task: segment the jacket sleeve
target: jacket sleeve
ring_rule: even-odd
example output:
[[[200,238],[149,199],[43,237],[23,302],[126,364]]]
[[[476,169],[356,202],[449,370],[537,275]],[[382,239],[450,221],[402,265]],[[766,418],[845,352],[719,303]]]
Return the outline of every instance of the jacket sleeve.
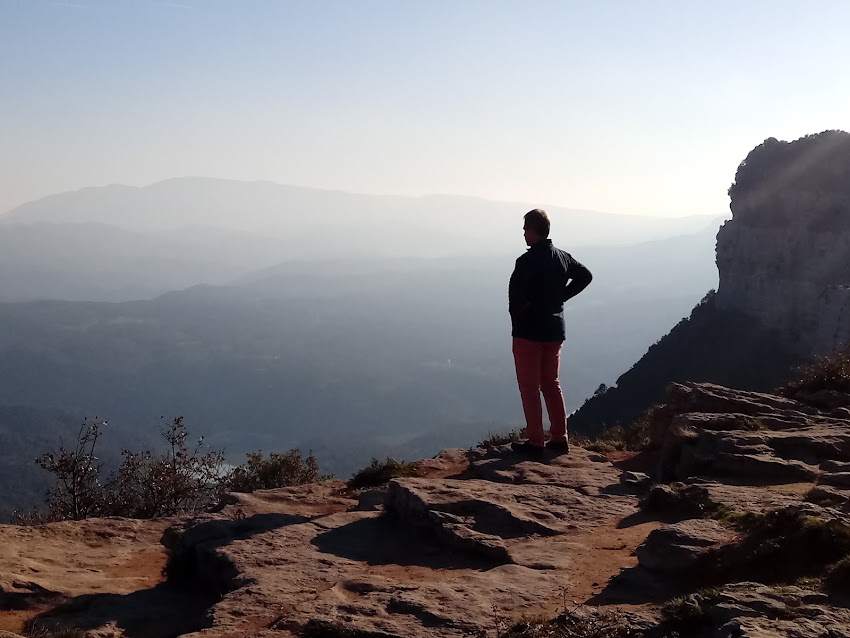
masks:
[[[517,315],[529,308],[531,304],[530,296],[531,274],[528,264],[520,257],[516,262],[514,270],[510,278],[508,295],[509,301],[509,314],[513,316]]]
[[[567,273],[568,283],[564,289],[563,297],[563,301],[566,301],[577,295],[585,289],[592,282],[592,274],[586,267],[574,259],[570,257],[570,264]]]

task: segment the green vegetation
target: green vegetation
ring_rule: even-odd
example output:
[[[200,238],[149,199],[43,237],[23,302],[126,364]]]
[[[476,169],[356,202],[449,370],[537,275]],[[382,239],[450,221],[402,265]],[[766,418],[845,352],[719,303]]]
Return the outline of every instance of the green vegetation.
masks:
[[[624,616],[616,611],[592,611],[587,613],[566,612],[552,619],[547,620],[539,619],[524,620],[513,625],[504,632],[496,631],[497,638],[621,638],[634,637],[639,635]]]
[[[676,630],[675,635],[679,634],[683,636],[690,635],[700,627],[706,624],[708,620],[704,608],[713,604],[719,593],[717,589],[707,588],[688,595],[676,597],[667,602],[662,608],[663,618],[663,625],[671,630]]]
[[[850,593],[850,555],[843,558],[830,568],[823,582],[825,587],[830,593],[839,594],[846,596]]]
[[[51,627],[43,623],[45,622],[37,618],[29,621],[25,624],[24,631],[25,635],[29,638],[85,638],[86,634],[83,630],[71,628]]]
[[[613,450],[622,451],[640,451],[645,449],[649,444],[650,427],[658,407],[654,406],[647,410],[644,414],[633,423],[627,426],[617,425],[604,429],[596,438],[588,439],[577,436],[577,443],[590,450],[605,453]]]
[[[359,489],[378,486],[388,482],[393,478],[417,476],[419,472],[419,462],[402,462],[388,456],[383,462],[374,457],[368,466],[355,473],[348,483],[349,489]]]
[[[34,459],[60,441],[72,442],[76,439],[85,416],[83,412],[20,406],[0,406],[0,485],[4,489],[0,498],[0,522],[8,522],[16,510],[29,509],[44,501],[45,495],[53,482],[50,474],[41,469]],[[122,449],[140,449],[155,448],[160,440],[159,432],[141,429],[136,430],[125,427],[121,423],[110,421],[107,436],[98,442],[99,462],[110,471],[116,468],[120,462]]]
[[[580,435],[571,435],[570,441],[586,449],[602,453],[613,451],[639,451],[645,449],[649,442],[649,426],[652,420],[655,408],[653,407],[634,423],[628,426],[617,425],[606,429],[593,438]],[[524,440],[527,436],[526,428],[512,430],[506,433],[491,433],[488,438],[479,442],[476,447],[487,450],[500,446]]]
[[[836,570],[835,583],[841,582],[845,567],[838,568],[850,555],[850,526],[836,519],[824,520],[794,508],[786,508],[761,514],[751,513],[738,515],[733,519],[735,526],[744,533],[738,542],[709,552],[704,556],[699,571],[715,583],[732,582],[747,580],[771,584],[791,584],[807,577],[818,577],[831,570]]]
[[[152,518],[199,511],[211,504],[218,494],[222,475],[223,453],[203,450],[203,436],[192,449],[187,444],[188,432],[181,416],[160,430],[168,448],[162,453],[122,451],[122,460],[117,470],[104,480],[96,448],[107,424],[103,421],[84,419],[73,447],[62,445],[57,453],[45,453],[36,460],[39,466],[54,475],[55,483],[47,492],[47,510],[28,514],[16,513],[14,523],[33,524],[62,520],[79,520],[92,517],[119,516],[134,518]]]
[[[301,450],[293,449],[286,453],[270,453],[269,458],[265,459],[260,451],[247,454],[248,460],[245,465],[236,468],[222,481],[224,489],[234,492],[251,492],[261,489],[271,489],[313,483],[332,478],[331,476],[320,475],[318,463],[312,453],[306,458],[302,458]]]
[[[485,439],[479,442],[476,447],[484,449],[488,449],[520,441],[526,438],[526,431],[525,427],[520,429],[514,429],[506,433],[490,433],[487,439]]]
[[[850,393],[850,348],[830,356],[821,358],[809,365],[800,368],[796,379],[786,385],[781,391],[784,396],[793,397],[800,393],[812,393],[825,390]]]
[[[177,417],[160,431],[167,445],[163,453],[122,451],[120,465],[107,478],[103,479],[103,467],[98,458],[98,446],[107,424],[101,421],[84,419],[74,445],[67,447],[62,443],[57,453],[47,452],[36,460],[39,466],[53,475],[55,482],[47,493],[47,509],[28,512],[15,512],[13,523],[28,525],[64,520],[80,520],[92,517],[115,516],[147,519],[201,511],[207,508],[225,491],[249,491],[296,485],[323,480],[313,455],[303,459],[299,450],[293,450],[285,454],[272,453],[266,460],[260,451],[249,454],[247,464],[226,473],[223,468],[223,453],[205,449],[202,436],[192,448],[187,443],[188,433],[182,417]]]

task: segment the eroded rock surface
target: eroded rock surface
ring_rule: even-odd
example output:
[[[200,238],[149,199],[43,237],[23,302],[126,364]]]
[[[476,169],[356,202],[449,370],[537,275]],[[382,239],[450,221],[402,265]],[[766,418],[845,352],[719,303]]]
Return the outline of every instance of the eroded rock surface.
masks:
[[[672,384],[652,426],[652,439],[661,456],[655,478],[677,481],[653,486],[641,502],[646,512],[680,521],[654,531],[637,550],[639,565],[624,571],[612,584],[612,590],[620,589],[624,599],[638,590],[657,591],[664,579],[674,578],[686,588],[708,592],[688,595],[677,612],[692,622],[684,636],[820,637],[848,636],[848,613],[840,591],[811,591],[787,585],[796,578],[825,575],[842,555],[850,529],[850,460],[850,420],[840,418],[832,402],[822,402],[823,407],[773,395],[738,391],[710,384]],[[763,582],[736,583],[743,576]]]
[[[698,475],[775,483],[814,482],[822,475],[821,465],[835,461],[850,462],[850,431],[847,420],[829,416],[804,403],[768,394],[738,391],[711,384],[684,384],[671,384],[666,401],[652,432],[653,443],[661,449],[661,458],[657,473],[660,480],[667,481]]]
[[[775,534],[759,547],[736,521],[783,521],[804,526],[823,525],[821,537],[798,529],[799,539],[818,538],[839,543],[850,522],[850,422],[828,408],[771,395],[736,391],[709,384],[674,384],[651,430],[659,460],[649,478],[635,469],[651,468],[646,456],[621,463],[575,446],[570,454],[527,460],[504,448],[447,451],[421,464],[421,475],[353,493],[341,481],[227,496],[213,513],[170,522],[94,521],[29,528],[0,527],[0,533],[16,551],[0,559],[3,601],[27,601],[27,618],[57,604],[37,617],[42,627],[75,628],[90,636],[294,637],[344,627],[356,636],[409,637],[495,636],[515,618],[569,611],[562,618],[604,618],[607,605],[634,605],[616,621],[632,623],[632,635],[659,638],[670,635],[673,619],[664,616],[662,604],[683,594],[678,623],[697,621],[683,636],[845,636],[848,612],[827,594],[788,586],[796,565],[766,570],[785,550]],[[160,538],[169,555],[167,583],[158,578],[165,560]],[[811,552],[812,560],[833,560],[834,553]],[[599,609],[588,612],[574,609],[581,602]],[[7,623],[0,629],[21,630]]]
[[[351,494],[339,480],[287,489],[228,495],[214,512],[160,526],[162,540],[169,553],[169,583],[154,584],[127,597],[111,595],[75,600],[39,617],[46,627],[80,628],[89,636],[276,636],[301,636],[307,628],[342,625],[365,636],[404,637],[493,636],[497,618],[503,623],[524,615],[552,615],[565,605],[592,599],[623,566],[637,563],[632,551],[658,523],[638,521],[635,525],[619,526],[624,519],[638,514],[637,486],[620,482],[622,473],[603,456],[575,448],[570,455],[548,456],[541,461],[524,460],[505,447],[482,451],[449,450],[421,464],[422,477],[396,479],[386,486]],[[194,626],[160,632],[142,620],[160,618],[158,591],[165,587],[206,593],[204,608],[188,609]]]
[[[383,636],[471,636],[492,630],[494,609],[509,617],[555,610],[565,591],[588,597],[619,569],[614,562],[624,560],[646,533],[646,527],[617,531],[617,521],[637,511],[637,497],[623,493],[618,471],[603,457],[577,449],[574,455],[548,458],[542,463],[523,460],[504,448],[478,453],[448,451],[424,467],[427,477],[393,479],[385,494],[385,512],[358,511],[358,503],[330,514],[285,518],[281,512],[271,528],[240,504],[242,519],[227,520],[235,504],[226,506],[219,514],[190,521],[169,531],[168,541],[188,577],[194,574],[226,593],[211,611],[212,626],[197,636],[248,635],[297,635],[312,621],[341,624],[351,629]],[[588,575],[593,552],[616,552],[616,561],[597,560],[603,567]],[[593,534],[604,527],[608,532],[593,539]]]
[[[828,597],[820,592],[794,586],[780,587],[771,587],[752,582],[745,582],[724,587],[706,594],[686,597],[684,605],[691,607],[694,620],[691,636],[704,636],[758,638],[850,638],[850,610],[830,605]]]
[[[209,599],[192,592],[180,592],[162,585],[166,554],[160,540],[165,529],[174,524],[173,520],[144,521],[115,518],[63,522],[34,527],[5,525],[0,527],[0,629],[22,632],[25,622],[40,615],[42,621],[33,631],[38,636],[38,626],[45,630],[56,625],[63,626],[63,620],[44,613],[53,608],[75,608],[73,626],[86,629],[96,629],[104,636],[120,634],[127,630],[139,632],[153,625],[156,631],[174,633],[193,629],[209,603]]]

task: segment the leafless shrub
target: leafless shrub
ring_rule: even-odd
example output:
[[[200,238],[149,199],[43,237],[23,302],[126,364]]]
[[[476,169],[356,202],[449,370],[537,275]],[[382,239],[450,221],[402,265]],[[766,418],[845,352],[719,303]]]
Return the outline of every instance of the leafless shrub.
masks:
[[[63,443],[57,453],[45,453],[36,460],[41,467],[54,475],[56,482],[46,495],[47,509],[28,513],[15,512],[13,523],[29,525],[64,520],[77,520],[100,516],[122,516],[136,518],[151,518],[198,511],[209,505],[219,492],[222,476],[223,453],[203,450],[203,437],[192,450],[187,445],[188,434],[182,417],[178,417],[160,431],[169,446],[163,454],[156,455],[148,451],[140,453],[123,450],[121,463],[105,482],[101,480],[102,465],[95,453],[97,443],[103,433],[106,421],[84,419],[74,447],[67,449]]]
[[[177,417],[160,432],[168,444],[166,452],[158,456],[148,451],[140,453],[123,450],[121,464],[104,491],[109,499],[105,509],[109,515],[124,516],[134,518],[151,518],[169,516],[184,512],[197,512],[208,506],[219,492],[222,474],[223,453],[216,451],[204,451],[202,436],[191,450],[187,445],[188,434],[182,417]]]
[[[38,524],[60,520],[79,520],[105,514],[105,488],[100,481],[101,466],[95,453],[98,440],[102,435],[107,422],[96,419],[90,421],[87,417],[81,425],[76,441],[72,447],[66,447],[64,442],[60,442],[60,448],[55,454],[51,452],[42,455],[35,460],[42,468],[55,475],[56,483],[47,491],[47,510],[27,513],[16,512],[13,517],[13,522],[20,524]]]

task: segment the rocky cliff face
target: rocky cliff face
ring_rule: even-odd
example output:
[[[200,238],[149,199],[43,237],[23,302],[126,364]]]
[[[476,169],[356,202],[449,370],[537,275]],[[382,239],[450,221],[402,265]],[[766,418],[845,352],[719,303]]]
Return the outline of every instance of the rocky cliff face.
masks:
[[[717,263],[720,279],[717,301],[719,309],[740,311],[759,320],[769,329],[775,330],[784,345],[802,357],[818,356],[835,352],[850,343],[850,134],[838,131],[828,131],[789,143],[770,139],[752,151],[740,166],[730,193],[733,218],[720,229],[717,240]]]

